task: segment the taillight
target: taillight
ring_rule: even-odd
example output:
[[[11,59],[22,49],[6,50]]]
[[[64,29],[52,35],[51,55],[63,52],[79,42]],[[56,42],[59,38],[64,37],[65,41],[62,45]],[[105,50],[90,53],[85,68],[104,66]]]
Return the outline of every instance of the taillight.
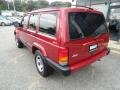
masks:
[[[59,64],[63,66],[67,65],[68,63],[68,49],[66,48],[63,49],[63,48],[59,50]]]

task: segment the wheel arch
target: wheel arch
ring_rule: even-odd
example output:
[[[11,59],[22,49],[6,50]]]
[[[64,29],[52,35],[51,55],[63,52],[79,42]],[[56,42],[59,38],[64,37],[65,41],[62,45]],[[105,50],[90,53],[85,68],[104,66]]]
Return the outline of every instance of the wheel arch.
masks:
[[[5,22],[1,22],[1,26],[3,24],[7,25],[6,24]]]
[[[47,54],[43,46],[37,43],[34,43],[32,46],[32,52],[34,55],[36,50],[40,50],[40,52],[44,55],[42,56],[47,56]]]

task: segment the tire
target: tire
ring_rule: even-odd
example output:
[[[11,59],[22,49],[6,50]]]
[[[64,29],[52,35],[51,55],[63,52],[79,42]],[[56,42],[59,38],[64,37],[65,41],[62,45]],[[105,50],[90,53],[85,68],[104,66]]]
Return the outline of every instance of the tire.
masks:
[[[52,74],[54,70],[48,65],[44,57],[40,52],[41,51],[37,50],[35,52],[35,62],[37,69],[39,73],[42,77],[47,77]]]
[[[7,25],[3,22],[0,24],[3,26]]]
[[[15,39],[17,47],[19,48],[23,48],[24,46],[22,42],[18,39],[17,38]]]

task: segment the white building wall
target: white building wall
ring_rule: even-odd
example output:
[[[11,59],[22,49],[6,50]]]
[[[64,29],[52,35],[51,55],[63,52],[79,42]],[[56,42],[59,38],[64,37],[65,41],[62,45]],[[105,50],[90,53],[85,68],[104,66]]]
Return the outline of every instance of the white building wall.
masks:
[[[106,19],[107,17],[107,16],[109,5],[101,4],[97,5],[92,5],[91,7],[96,10],[101,11],[104,15]]]

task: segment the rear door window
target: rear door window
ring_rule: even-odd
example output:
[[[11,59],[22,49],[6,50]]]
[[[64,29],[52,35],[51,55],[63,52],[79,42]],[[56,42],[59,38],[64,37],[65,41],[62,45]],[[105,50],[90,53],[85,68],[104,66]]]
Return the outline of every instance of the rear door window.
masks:
[[[68,16],[69,18],[69,27],[70,39],[75,39],[87,37],[94,35],[96,36],[100,34],[106,33],[107,32],[107,28],[104,17],[102,14],[91,13],[85,12],[70,12]]]
[[[57,20],[57,14],[55,13],[44,13],[46,14],[41,14],[40,17],[40,29],[39,27],[40,32],[51,35],[51,36],[55,36],[56,34],[56,30],[57,22],[56,24]]]

